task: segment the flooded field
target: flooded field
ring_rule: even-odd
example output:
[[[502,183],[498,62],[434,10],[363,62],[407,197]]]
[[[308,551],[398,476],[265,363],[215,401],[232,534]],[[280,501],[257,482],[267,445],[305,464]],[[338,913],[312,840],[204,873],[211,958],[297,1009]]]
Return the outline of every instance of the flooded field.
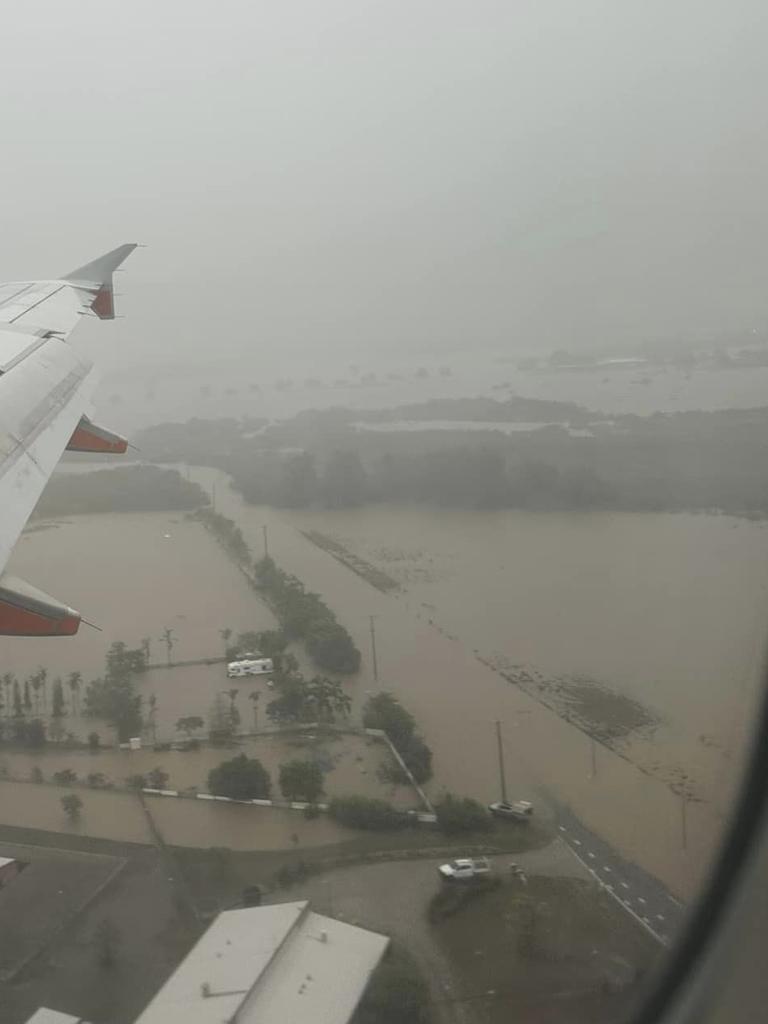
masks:
[[[542,515],[374,506],[347,511],[291,511],[245,506],[220,474],[193,467],[191,476],[210,488],[216,478],[217,509],[237,520],[257,557],[268,525],[270,553],[328,601],[364,653],[361,673],[344,684],[353,699],[354,720],[367,693],[384,686],[396,693],[415,716],[435,755],[431,796],[447,789],[486,801],[498,797],[499,784],[493,734],[495,719],[502,720],[506,744],[508,786],[513,795],[533,797],[543,818],[550,814],[549,796],[569,805],[589,826],[684,897],[694,892],[723,828],[749,736],[767,607],[768,527],[723,517],[673,515]],[[13,559],[15,571],[79,606],[104,626],[104,634],[84,630],[76,641],[4,641],[6,667],[22,675],[45,663],[51,674],[98,668],[111,639],[134,643],[171,625],[178,637],[174,657],[204,656],[221,649],[220,628],[267,628],[272,617],[202,528],[172,515],[88,517],[26,535]],[[220,665],[150,673],[141,688],[158,696],[158,729],[171,729],[179,715],[198,713],[226,685]],[[370,615],[375,616],[379,679],[374,679],[370,651]],[[244,724],[252,710],[243,691],[238,699]],[[375,586],[383,581],[368,570],[376,569],[398,586]]]
[[[7,749],[0,753],[0,764],[7,775],[15,779],[30,779],[37,770],[49,782],[55,772],[70,768],[84,782],[90,773],[101,772],[107,781],[120,787],[130,775],[147,773],[158,767],[169,774],[166,789],[207,791],[207,773],[223,761],[242,753],[261,761],[272,779],[272,799],[282,800],[278,779],[280,765],[295,758],[317,762],[323,770],[326,798],[354,794],[387,799],[403,809],[420,808],[417,795],[406,786],[396,786],[380,779],[381,770],[392,765],[391,755],[383,743],[372,738],[348,733],[340,734],[289,733],[245,737],[235,746],[210,746],[204,743],[198,750],[172,751],[103,749],[98,751],[57,749],[52,745],[40,751]]]

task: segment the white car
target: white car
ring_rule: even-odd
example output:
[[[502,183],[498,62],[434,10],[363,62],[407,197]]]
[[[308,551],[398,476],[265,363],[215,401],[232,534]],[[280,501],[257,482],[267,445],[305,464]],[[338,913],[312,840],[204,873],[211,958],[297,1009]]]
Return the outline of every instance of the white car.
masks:
[[[491,865],[487,857],[479,858],[462,858],[440,865],[438,871],[442,879],[449,881],[466,881],[486,876],[491,873]]]
[[[529,822],[533,814],[533,806],[529,801],[520,800],[512,802],[499,801],[489,804],[489,810],[494,816]]]
[[[252,675],[265,675],[274,671],[274,667],[272,659],[266,658],[256,658],[254,659],[242,659],[228,663],[227,668],[227,674],[228,678],[234,678]]]

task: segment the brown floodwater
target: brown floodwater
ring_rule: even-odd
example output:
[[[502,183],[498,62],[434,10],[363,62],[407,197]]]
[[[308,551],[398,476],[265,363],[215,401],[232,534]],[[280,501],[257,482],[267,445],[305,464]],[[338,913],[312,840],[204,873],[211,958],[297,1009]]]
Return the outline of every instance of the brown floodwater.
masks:
[[[372,506],[364,509],[291,511],[246,506],[219,473],[192,468],[191,476],[209,487],[216,478],[217,509],[237,520],[257,556],[267,525],[270,554],[326,598],[365,655],[360,674],[345,683],[358,708],[367,693],[382,686],[394,691],[414,714],[435,755],[432,796],[446,789],[488,801],[499,793],[493,722],[503,721],[509,790],[516,796],[534,795],[544,816],[549,813],[539,787],[568,805],[590,826],[684,897],[696,891],[723,828],[747,744],[762,653],[768,561],[767,526],[714,516],[609,514],[553,515]],[[22,675],[44,663],[51,673],[99,670],[108,642],[120,638],[132,644],[151,635],[154,658],[164,653],[156,639],[167,625],[178,635],[174,657],[201,657],[221,649],[220,627],[265,629],[274,619],[203,529],[177,515],[79,517],[62,526],[25,535],[14,556],[13,570],[74,604],[105,628],[102,634],[84,630],[75,640],[5,640],[2,665]],[[651,709],[658,724],[650,734],[629,735],[613,750],[592,743],[584,733],[480,660],[526,668],[548,679],[579,677],[611,689]],[[226,683],[220,666],[148,673],[141,688],[158,696],[158,727],[167,730],[181,714],[198,713]],[[315,529],[397,580],[400,589],[382,592],[302,535]],[[369,615],[375,616],[379,679],[373,679]],[[684,802],[673,786],[681,777],[696,800]],[[241,699],[243,721],[251,708]]]

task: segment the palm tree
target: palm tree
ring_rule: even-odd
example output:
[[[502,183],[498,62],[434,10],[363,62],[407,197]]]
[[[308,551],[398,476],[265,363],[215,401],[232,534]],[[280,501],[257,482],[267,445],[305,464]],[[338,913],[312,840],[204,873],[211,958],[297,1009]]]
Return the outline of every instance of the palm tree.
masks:
[[[232,630],[227,627],[219,630],[220,635],[224,643],[224,649],[225,657],[227,657],[228,648],[228,644],[230,639],[232,635]]]
[[[162,635],[160,638],[161,642],[165,643],[167,650],[167,663],[169,667],[171,664],[171,656],[175,637],[174,637],[172,628],[165,627]]]
[[[82,679],[82,674],[78,671],[72,671],[67,678],[67,684],[70,690],[72,707],[73,714],[79,714],[79,695]]]
[[[258,704],[261,696],[260,692],[254,690],[249,693],[248,697],[253,703],[254,727],[254,731],[258,731]]]
[[[30,678],[34,689],[34,681],[38,680],[39,684],[35,691],[42,694],[42,706],[44,710],[47,709],[47,669],[42,667]]]
[[[5,672],[2,677],[2,683],[5,690],[5,703],[6,715],[10,717],[11,713],[11,691],[15,678],[12,672]]]
[[[34,707],[36,715],[40,713],[40,702],[41,700],[40,693],[42,686],[42,680],[39,673],[34,673],[30,678],[30,683],[33,694]]]
[[[157,696],[153,693],[148,697],[148,702],[150,710],[149,713],[150,726],[152,731],[153,739],[153,745],[157,744],[156,722],[157,704]]]
[[[240,721],[240,716],[235,704],[236,699],[239,693],[239,689],[236,688],[232,688],[226,691],[230,701],[230,721],[233,734]]]

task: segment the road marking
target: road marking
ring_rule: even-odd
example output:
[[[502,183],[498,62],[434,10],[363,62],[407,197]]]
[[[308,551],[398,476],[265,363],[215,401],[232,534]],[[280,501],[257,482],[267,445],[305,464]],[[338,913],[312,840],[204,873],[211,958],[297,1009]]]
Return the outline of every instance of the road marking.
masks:
[[[630,887],[626,882],[622,881],[620,883],[622,887],[628,890]]]
[[[656,916],[657,920],[664,921],[665,919],[664,915],[661,914],[657,914]]]
[[[646,902],[645,898],[639,895],[638,900],[640,903],[645,904]]]
[[[607,872],[611,872],[611,868],[609,866],[605,865],[603,866],[603,870]]]
[[[617,903],[621,906],[657,941],[664,946],[668,946],[668,939],[666,935],[662,935],[654,930],[652,926],[647,923],[629,906],[628,902],[619,897],[613,890],[613,888],[608,886],[595,876],[601,885]],[[587,864],[572,847],[568,847],[573,855],[582,865],[587,871],[591,870]]]
[[[680,908],[684,905],[679,901],[669,894],[666,894],[668,899],[676,906]]]
[[[593,859],[595,859],[595,854],[592,852],[588,852],[588,856]]]
[[[582,845],[580,840],[576,839],[573,840],[573,841],[575,845],[581,846]]]
[[[559,827],[560,831],[566,832],[567,830],[564,826],[560,825]]]

